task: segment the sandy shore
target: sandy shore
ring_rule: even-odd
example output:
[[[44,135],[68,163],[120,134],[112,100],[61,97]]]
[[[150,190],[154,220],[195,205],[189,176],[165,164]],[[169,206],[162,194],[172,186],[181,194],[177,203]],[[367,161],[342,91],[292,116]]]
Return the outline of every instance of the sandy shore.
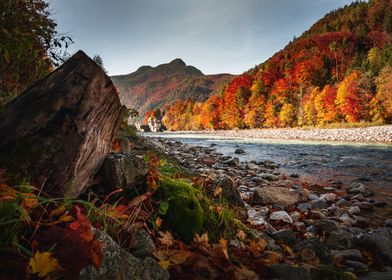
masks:
[[[269,129],[230,130],[204,131],[183,131],[169,132],[176,134],[190,134],[211,136],[226,137],[251,138],[260,139],[272,139],[295,140],[318,141],[356,142],[383,143],[392,144],[392,125],[387,125],[385,126],[378,126],[362,128],[348,128],[326,129],[309,129],[291,128]]]

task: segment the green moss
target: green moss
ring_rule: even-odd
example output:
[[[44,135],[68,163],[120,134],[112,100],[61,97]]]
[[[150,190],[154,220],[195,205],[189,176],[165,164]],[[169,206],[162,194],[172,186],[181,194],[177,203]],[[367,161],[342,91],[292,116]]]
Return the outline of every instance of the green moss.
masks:
[[[200,192],[188,183],[183,181],[171,179],[163,175],[159,182],[159,191],[169,205],[164,216],[165,223],[175,232],[179,235],[182,240],[187,241],[191,241],[196,233],[201,233],[203,226],[204,216],[204,212],[197,197]]]

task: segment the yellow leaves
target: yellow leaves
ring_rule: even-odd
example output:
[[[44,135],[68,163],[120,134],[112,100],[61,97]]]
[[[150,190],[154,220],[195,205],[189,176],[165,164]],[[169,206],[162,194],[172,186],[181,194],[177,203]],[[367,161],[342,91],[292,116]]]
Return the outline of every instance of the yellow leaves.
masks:
[[[46,252],[40,252],[38,250],[30,260],[29,263],[29,267],[30,271],[34,274],[38,273],[39,278],[40,277],[45,277],[50,273],[55,271],[61,269],[61,267],[57,259],[52,256],[52,253]]]
[[[51,217],[59,216],[65,212],[66,211],[66,207],[65,206],[61,206],[51,211],[50,216]]]
[[[160,259],[159,264],[162,268],[166,270],[168,269],[170,265],[170,261],[168,260],[161,260]]]
[[[171,233],[167,231],[165,232],[160,231],[159,233],[161,237],[159,238],[158,238],[162,244],[168,246],[168,247],[172,245],[173,243],[173,237]]]
[[[227,260],[228,258],[229,260],[229,257],[227,249],[227,240],[223,239],[220,239],[219,242],[220,245],[223,253]]]

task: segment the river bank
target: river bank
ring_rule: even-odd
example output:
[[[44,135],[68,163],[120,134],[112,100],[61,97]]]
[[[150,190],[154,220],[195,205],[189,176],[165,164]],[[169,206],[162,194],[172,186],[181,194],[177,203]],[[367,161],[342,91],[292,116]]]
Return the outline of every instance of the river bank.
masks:
[[[392,144],[392,125],[387,125],[383,126],[377,126],[361,128],[340,128],[328,129],[314,128],[310,129],[292,128],[260,129],[236,130],[223,130],[209,131],[205,130],[201,131],[180,131],[168,132],[171,134],[188,134],[213,137],[240,138],[263,139],[299,140],[308,141],[325,141],[348,142],[380,143]]]
[[[374,195],[365,184],[357,183],[346,185],[339,181],[334,181],[316,190],[312,189],[309,185],[300,180],[299,175],[295,173],[289,174],[282,173],[277,163],[270,161],[241,161],[235,157],[228,156],[218,152],[215,144],[205,147],[191,146],[172,139],[158,138],[149,138],[151,142],[169,156],[176,158],[184,166],[205,180],[220,181],[222,190],[229,203],[239,205],[244,204],[244,217],[248,223],[258,230],[267,233],[268,249],[274,251],[280,248],[275,245],[284,242],[293,246],[294,252],[299,254],[302,262],[317,266],[321,263],[331,263],[343,268],[347,271],[363,274],[369,271],[390,271],[390,263],[392,259],[392,249],[388,238],[392,238],[391,221],[385,217],[381,223],[374,223],[370,214],[377,209],[384,209],[389,208],[389,204],[374,199]],[[378,261],[370,263],[371,258]],[[239,147],[237,153],[243,153]],[[384,275],[378,274],[376,278]],[[386,272],[389,278],[390,273]]]

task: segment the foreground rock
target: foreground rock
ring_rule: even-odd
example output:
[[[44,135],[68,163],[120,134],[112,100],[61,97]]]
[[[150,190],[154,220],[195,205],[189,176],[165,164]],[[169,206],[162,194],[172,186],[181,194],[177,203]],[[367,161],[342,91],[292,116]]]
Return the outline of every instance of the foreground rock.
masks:
[[[115,153],[111,153],[105,158],[100,174],[102,178],[102,184],[106,193],[110,193],[120,187],[129,192],[138,191],[143,188],[146,181],[146,177],[149,170],[145,162],[136,155],[130,154]]]
[[[262,188],[258,188],[254,194],[252,200],[252,204],[259,204],[263,205],[268,204],[277,204],[282,206],[286,208],[287,207],[292,206],[300,202],[307,201],[308,197],[308,193],[303,189],[299,190],[294,190],[283,187],[264,187]]]
[[[10,176],[22,179],[31,179],[31,183],[37,186],[43,186],[43,191],[52,195],[65,195],[76,196],[90,184],[93,175],[97,172],[110,149],[117,125],[120,120],[122,109],[116,89],[107,75],[83,52],[79,51],[58,69],[31,87],[6,106],[0,115],[0,167],[4,168],[11,172]]]
[[[99,230],[95,230],[95,238],[103,243],[103,258],[101,266],[97,271],[92,265],[82,270],[80,279],[113,279],[124,280],[129,279],[140,280],[165,279],[169,279],[169,275],[167,271],[161,268],[157,262],[151,258],[148,257],[143,260],[136,258],[122,249],[113,239],[103,232]]]

